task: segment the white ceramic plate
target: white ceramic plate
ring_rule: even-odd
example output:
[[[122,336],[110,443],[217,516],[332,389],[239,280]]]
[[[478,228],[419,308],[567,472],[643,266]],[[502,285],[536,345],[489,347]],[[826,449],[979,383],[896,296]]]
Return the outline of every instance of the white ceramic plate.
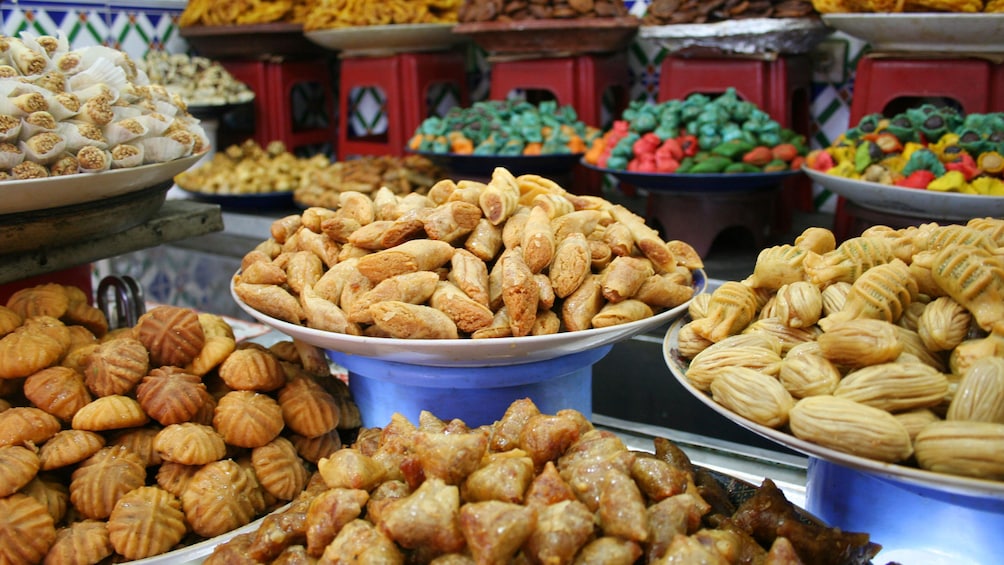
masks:
[[[266,516],[264,516],[252,522],[222,535],[188,546],[152,557],[126,562],[130,565],[194,565],[200,563],[214,551],[215,547],[226,542],[239,535],[257,531]],[[270,514],[281,513],[290,507],[288,503],[276,509]]]
[[[804,166],[803,171],[815,182],[831,191],[865,208],[885,213],[891,213],[924,219],[962,221],[978,217],[997,217],[1004,216],[1004,197],[967,194],[914,189],[846,178],[816,171]]]
[[[663,343],[663,354],[666,364],[677,381],[702,402],[726,418],[762,436],[803,454],[873,474],[891,481],[968,496],[988,497],[997,500],[1004,500],[1004,481],[993,481],[931,472],[918,468],[878,461],[834,450],[797,438],[788,432],[767,427],[739,415],[714,401],[710,396],[693,386],[685,376],[690,363],[679,354],[678,342],[680,328],[688,321],[689,317],[682,317],[670,326]]]
[[[201,154],[167,162],[123,169],[115,169],[99,173],[83,173],[67,176],[39,179],[7,181],[0,182],[0,215],[41,210],[96,201],[101,199],[133,192],[154,186],[159,183],[169,181],[176,175],[189,168],[201,158]]]
[[[429,366],[471,367],[501,366],[542,361],[614,343],[671,322],[686,311],[690,301],[644,320],[610,327],[540,336],[531,336],[491,339],[402,339],[355,336],[314,329],[290,323],[267,316],[244,303],[233,291],[233,281],[231,281],[231,293],[237,304],[246,312],[261,322],[292,337],[324,349],[368,357],[377,357],[384,361]],[[695,270],[694,277],[695,296],[706,289],[707,279],[703,270]]]
[[[348,54],[386,54],[402,52],[443,50],[460,43],[467,41],[466,37],[452,33],[453,24],[397,24],[338,28],[303,32],[306,38],[320,46]]]
[[[1004,51],[1004,14],[994,13],[856,13],[822,14],[822,20],[826,25],[868,42],[873,50],[942,53],[986,53],[999,54]]]

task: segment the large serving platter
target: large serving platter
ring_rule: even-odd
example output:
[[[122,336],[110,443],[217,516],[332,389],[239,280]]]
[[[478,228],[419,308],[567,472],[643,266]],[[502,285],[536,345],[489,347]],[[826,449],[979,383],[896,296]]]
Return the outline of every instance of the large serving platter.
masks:
[[[874,51],[906,52],[922,52],[938,54],[952,53],[997,54],[1004,52],[1004,13],[928,13],[843,13],[823,14],[822,19],[825,24],[838,30],[868,42]]]
[[[977,217],[997,217],[1004,216],[1004,197],[968,194],[907,188],[897,186],[846,178],[813,170],[803,166],[803,171],[816,183],[862,207],[885,213],[891,213],[923,219],[962,221]]]
[[[623,170],[617,170],[598,167],[587,163],[583,159],[582,164],[589,169],[614,176],[620,181],[641,189],[663,192],[705,193],[750,192],[777,188],[786,179],[799,175],[800,171],[784,171],[764,173],[707,173],[703,174],[675,173],[640,173]]]
[[[679,329],[690,319],[685,316],[677,319],[669,328],[663,341],[663,357],[670,371],[680,384],[699,400],[727,419],[781,445],[804,454],[868,473],[894,482],[966,496],[984,497],[998,501],[1004,500],[1004,481],[994,481],[932,472],[918,468],[873,460],[828,448],[800,439],[786,431],[775,429],[759,424],[737,414],[713,400],[711,396],[693,386],[686,377],[689,362],[679,354]]]
[[[799,18],[752,18],[728,20],[714,23],[696,24],[679,24],[656,26],[641,26],[638,38],[651,41],[675,55],[710,55],[733,54],[753,55],[786,54],[802,54],[811,52],[816,45],[832,33],[817,17]]]
[[[446,50],[456,45],[466,42],[467,38],[452,33],[453,24],[445,23],[431,23],[427,24],[395,24],[336,28],[303,32],[304,36],[313,43],[331,50],[341,51],[343,56],[387,54],[406,52]]]
[[[488,339],[402,339],[355,336],[310,328],[286,322],[264,314],[243,302],[234,291],[232,280],[231,292],[236,303],[246,312],[260,322],[292,337],[324,349],[355,355],[378,358],[385,361],[427,366],[466,367],[502,366],[543,361],[615,343],[669,323],[684,313],[689,305],[690,301],[646,319],[622,325],[549,335]],[[708,284],[704,270],[694,270],[693,275],[694,296],[703,292]]]
[[[490,177],[495,167],[504,167],[515,176],[526,174],[552,175],[567,173],[572,170],[582,157],[581,153],[529,155],[487,155],[444,153],[419,151],[415,153],[428,159],[440,167],[449,171],[455,177],[461,178],[474,177]]]
[[[503,21],[470,22],[457,24],[452,30],[456,34],[469,37],[492,56],[547,57],[577,55],[591,53],[604,53],[620,51],[628,46],[636,35],[641,21],[632,15],[627,17],[530,19]]]
[[[99,173],[80,173],[72,175],[39,179],[6,181],[0,182],[0,215],[35,211],[91,202],[145,189],[171,179],[176,175],[189,168],[203,156],[199,154],[163,163],[146,165],[132,168],[115,169]]]
[[[260,193],[240,194],[229,194],[205,192],[178,186],[179,190],[192,199],[200,201],[219,205],[226,210],[254,211],[283,210],[292,209],[294,205],[293,191],[277,191]]]

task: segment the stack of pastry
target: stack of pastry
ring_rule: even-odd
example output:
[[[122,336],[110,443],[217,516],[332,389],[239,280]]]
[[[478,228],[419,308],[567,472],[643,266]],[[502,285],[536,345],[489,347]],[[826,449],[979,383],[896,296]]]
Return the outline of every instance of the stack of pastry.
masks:
[[[231,326],[221,317],[172,306],[158,306],[142,316],[135,327],[110,331],[103,313],[90,305],[80,288],[48,284],[17,291],[0,310],[0,466],[0,542],[0,563],[96,563],[108,558],[140,559],[231,531],[293,498],[305,488],[312,465],[341,447],[340,430],[359,426],[359,415],[344,383],[332,377],[323,352],[300,343],[285,340],[269,348],[235,341]]]

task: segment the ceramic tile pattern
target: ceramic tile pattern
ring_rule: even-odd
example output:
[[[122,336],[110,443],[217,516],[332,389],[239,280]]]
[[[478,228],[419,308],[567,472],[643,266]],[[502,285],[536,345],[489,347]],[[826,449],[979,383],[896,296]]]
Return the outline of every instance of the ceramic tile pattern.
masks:
[[[178,33],[177,17],[185,6],[184,0],[112,1],[83,0],[76,2],[42,1],[5,1],[0,8],[0,33],[14,35],[26,30],[38,34],[66,34],[74,48],[90,45],[105,44],[121,49],[135,58],[142,58],[149,49],[184,53],[189,47]],[[213,287],[212,280],[228,280],[236,267],[211,258],[198,257],[190,252],[178,253],[158,250],[135,254],[131,257],[99,262],[96,276],[110,273],[129,274],[142,280],[151,298],[158,301],[206,308],[223,313],[234,313],[228,290]],[[813,54],[815,71],[811,108],[811,139],[816,146],[824,146],[847,128],[854,65],[866,48],[865,43],[837,33]],[[659,65],[666,51],[648,42],[637,41],[629,47],[631,98],[637,100],[656,100],[659,83]],[[354,134],[381,133],[387,128],[383,113],[384,97],[378,89],[360,89],[352,94],[355,103],[350,122]],[[490,70],[483,51],[475,47],[468,51],[471,100],[487,99]],[[457,103],[457,94],[448,88],[429,91],[429,107],[440,115]],[[817,188],[815,207],[821,210],[831,210],[835,200]],[[307,125],[328,118],[293,109],[297,123]],[[633,13],[643,14],[649,0],[626,1]],[[314,94],[307,90],[300,95],[308,98]],[[608,111],[604,121],[612,119]]]

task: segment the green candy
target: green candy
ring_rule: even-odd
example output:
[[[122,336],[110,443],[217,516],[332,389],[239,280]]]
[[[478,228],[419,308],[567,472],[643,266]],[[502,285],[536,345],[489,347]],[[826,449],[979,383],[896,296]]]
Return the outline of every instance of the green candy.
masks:
[[[695,164],[688,172],[695,174],[717,173],[721,172],[733,162],[729,159],[721,156],[713,155]]]

